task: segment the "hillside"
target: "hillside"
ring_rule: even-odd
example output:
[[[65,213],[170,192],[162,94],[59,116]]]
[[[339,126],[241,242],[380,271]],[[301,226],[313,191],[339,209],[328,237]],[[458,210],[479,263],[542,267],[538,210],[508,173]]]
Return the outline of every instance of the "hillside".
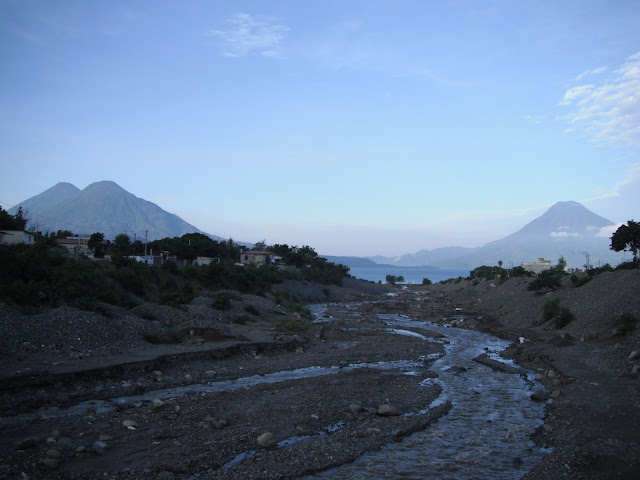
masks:
[[[102,181],[91,184],[81,191],[69,183],[60,183],[50,189],[15,206],[15,210],[20,207],[27,212],[38,231],[70,230],[79,235],[86,235],[96,232],[103,232],[106,238],[113,238],[120,233],[126,233],[133,237],[135,233],[139,238],[144,237],[146,231],[149,240],[165,238],[179,237],[187,233],[202,233],[216,240],[223,240],[223,238],[205,233],[177,216],[164,210],[154,203],[137,197],[111,181]]]
[[[411,266],[426,265],[447,269],[474,268],[484,265],[497,265],[500,260],[506,266],[516,266],[526,261],[534,261],[541,257],[556,262],[562,255],[570,268],[580,268],[584,266],[588,252],[591,266],[596,266],[608,263],[615,266],[624,260],[625,255],[609,250],[611,233],[614,223],[590,211],[578,202],[557,202],[542,215],[532,221],[516,232],[504,238],[488,243],[481,247],[473,249],[464,249],[460,247],[443,248],[430,251],[426,250],[393,258],[370,257],[373,261],[401,266]]]

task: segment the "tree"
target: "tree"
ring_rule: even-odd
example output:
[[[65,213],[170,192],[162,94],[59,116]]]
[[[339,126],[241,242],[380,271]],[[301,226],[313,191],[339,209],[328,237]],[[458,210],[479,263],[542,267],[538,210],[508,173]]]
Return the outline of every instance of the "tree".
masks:
[[[502,260],[499,260],[498,263],[499,268],[502,268],[503,262]]]
[[[622,251],[630,251],[633,255],[633,263],[636,267],[638,264],[638,251],[640,248],[640,222],[636,222],[633,220],[629,220],[626,225],[621,225],[612,236],[610,249],[617,252]]]
[[[27,223],[28,219],[23,216],[22,206],[15,215],[10,215],[7,211],[0,207],[0,228],[8,230],[24,230]]]
[[[565,271],[567,266],[567,263],[563,255],[558,260],[558,262],[556,268],[560,271]]]
[[[104,234],[99,232],[94,232],[90,237],[88,242],[88,246],[93,252],[95,258],[103,258],[105,254],[105,246],[103,242],[104,240]]]
[[[126,233],[121,233],[115,236],[114,247],[118,255],[124,256],[128,255],[131,247],[131,243],[130,238]]]

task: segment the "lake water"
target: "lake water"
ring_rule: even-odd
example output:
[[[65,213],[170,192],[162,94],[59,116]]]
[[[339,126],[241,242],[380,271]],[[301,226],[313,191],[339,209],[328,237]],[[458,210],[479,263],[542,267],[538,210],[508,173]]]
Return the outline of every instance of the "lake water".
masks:
[[[413,282],[416,284],[422,284],[423,278],[427,278],[434,283],[452,278],[467,277],[470,273],[470,269],[439,269],[432,267],[402,267],[381,265],[374,267],[350,267],[349,274],[357,278],[377,282],[381,281],[385,284],[387,275],[402,276],[406,279],[404,283]]]

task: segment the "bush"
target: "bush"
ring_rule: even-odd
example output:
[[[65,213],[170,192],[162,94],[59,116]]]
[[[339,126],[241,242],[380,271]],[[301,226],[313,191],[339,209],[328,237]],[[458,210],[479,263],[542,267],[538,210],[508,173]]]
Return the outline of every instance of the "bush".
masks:
[[[614,336],[625,336],[636,328],[637,320],[632,314],[627,313],[618,317],[614,322],[614,327],[613,332]]]
[[[298,320],[290,319],[285,319],[278,324],[276,328],[288,330],[300,331],[304,330],[308,328],[308,324],[304,322]]]
[[[256,320],[255,319],[247,315],[238,315],[232,319],[232,323],[239,325],[244,325],[250,322],[254,322]]]
[[[252,315],[259,316],[260,314],[258,308],[253,305],[249,304],[244,307],[244,311]]]
[[[231,300],[239,300],[238,296],[231,292],[220,292],[215,295],[211,306],[217,310],[228,310],[232,308]]]
[[[185,337],[185,334],[174,327],[170,327],[164,332],[159,334],[155,334],[148,333],[143,335],[144,340],[152,344],[177,344],[182,342]]]
[[[543,289],[547,289],[554,290],[561,286],[561,280],[564,275],[565,274],[555,269],[551,269],[543,272],[528,285],[528,290],[533,291],[538,291]]]
[[[589,275],[581,275],[579,276],[575,274],[572,274],[570,278],[572,283],[576,288],[584,285],[593,279],[593,276]]]
[[[555,316],[556,316],[560,308],[559,303],[560,298],[554,298],[556,299],[546,301],[543,307],[543,322],[546,322],[550,320]]]
[[[564,307],[560,307],[559,311],[554,321],[556,330],[563,328],[571,322],[574,318],[573,314],[568,308]]]
[[[140,318],[145,320],[149,320],[151,321],[155,320],[155,316],[143,305],[142,305],[134,307],[131,311],[131,312]]]
[[[424,277],[422,281],[422,285],[432,285],[432,281],[429,279],[425,277]]]
[[[554,319],[554,325],[556,329],[561,329],[570,323],[574,317],[572,313],[568,308],[560,306],[560,299],[558,298],[552,300],[548,300],[543,307],[543,323]]]

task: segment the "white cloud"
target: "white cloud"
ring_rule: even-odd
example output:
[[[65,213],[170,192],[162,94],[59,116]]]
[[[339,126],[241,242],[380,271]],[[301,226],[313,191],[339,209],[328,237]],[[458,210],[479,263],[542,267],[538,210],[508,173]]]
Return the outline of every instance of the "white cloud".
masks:
[[[244,13],[236,13],[226,20],[228,27],[223,29],[210,28],[205,35],[217,38],[221,43],[225,56],[240,57],[255,53],[265,56],[272,57],[279,56],[279,47],[286,34],[290,29],[286,26],[276,23],[272,17],[259,17]]]
[[[551,232],[550,235],[553,238],[562,238],[575,237],[579,237],[582,235],[580,234],[575,232],[571,232],[561,231],[559,232]]]
[[[603,227],[595,234],[595,237],[602,238],[610,238],[613,234],[622,224],[622,223],[613,225],[609,226]]]
[[[609,68],[605,66],[601,66],[601,67],[586,71],[577,76],[576,78],[577,82],[586,76],[594,75],[598,74],[603,73]]]
[[[625,63],[600,84],[579,85],[569,89],[559,104],[572,109],[563,119],[569,122],[572,127],[578,127],[593,137],[595,141],[620,143],[640,147],[640,52],[628,57]],[[605,67],[600,67],[588,73],[601,73],[605,71]],[[580,78],[585,75],[581,73]]]

